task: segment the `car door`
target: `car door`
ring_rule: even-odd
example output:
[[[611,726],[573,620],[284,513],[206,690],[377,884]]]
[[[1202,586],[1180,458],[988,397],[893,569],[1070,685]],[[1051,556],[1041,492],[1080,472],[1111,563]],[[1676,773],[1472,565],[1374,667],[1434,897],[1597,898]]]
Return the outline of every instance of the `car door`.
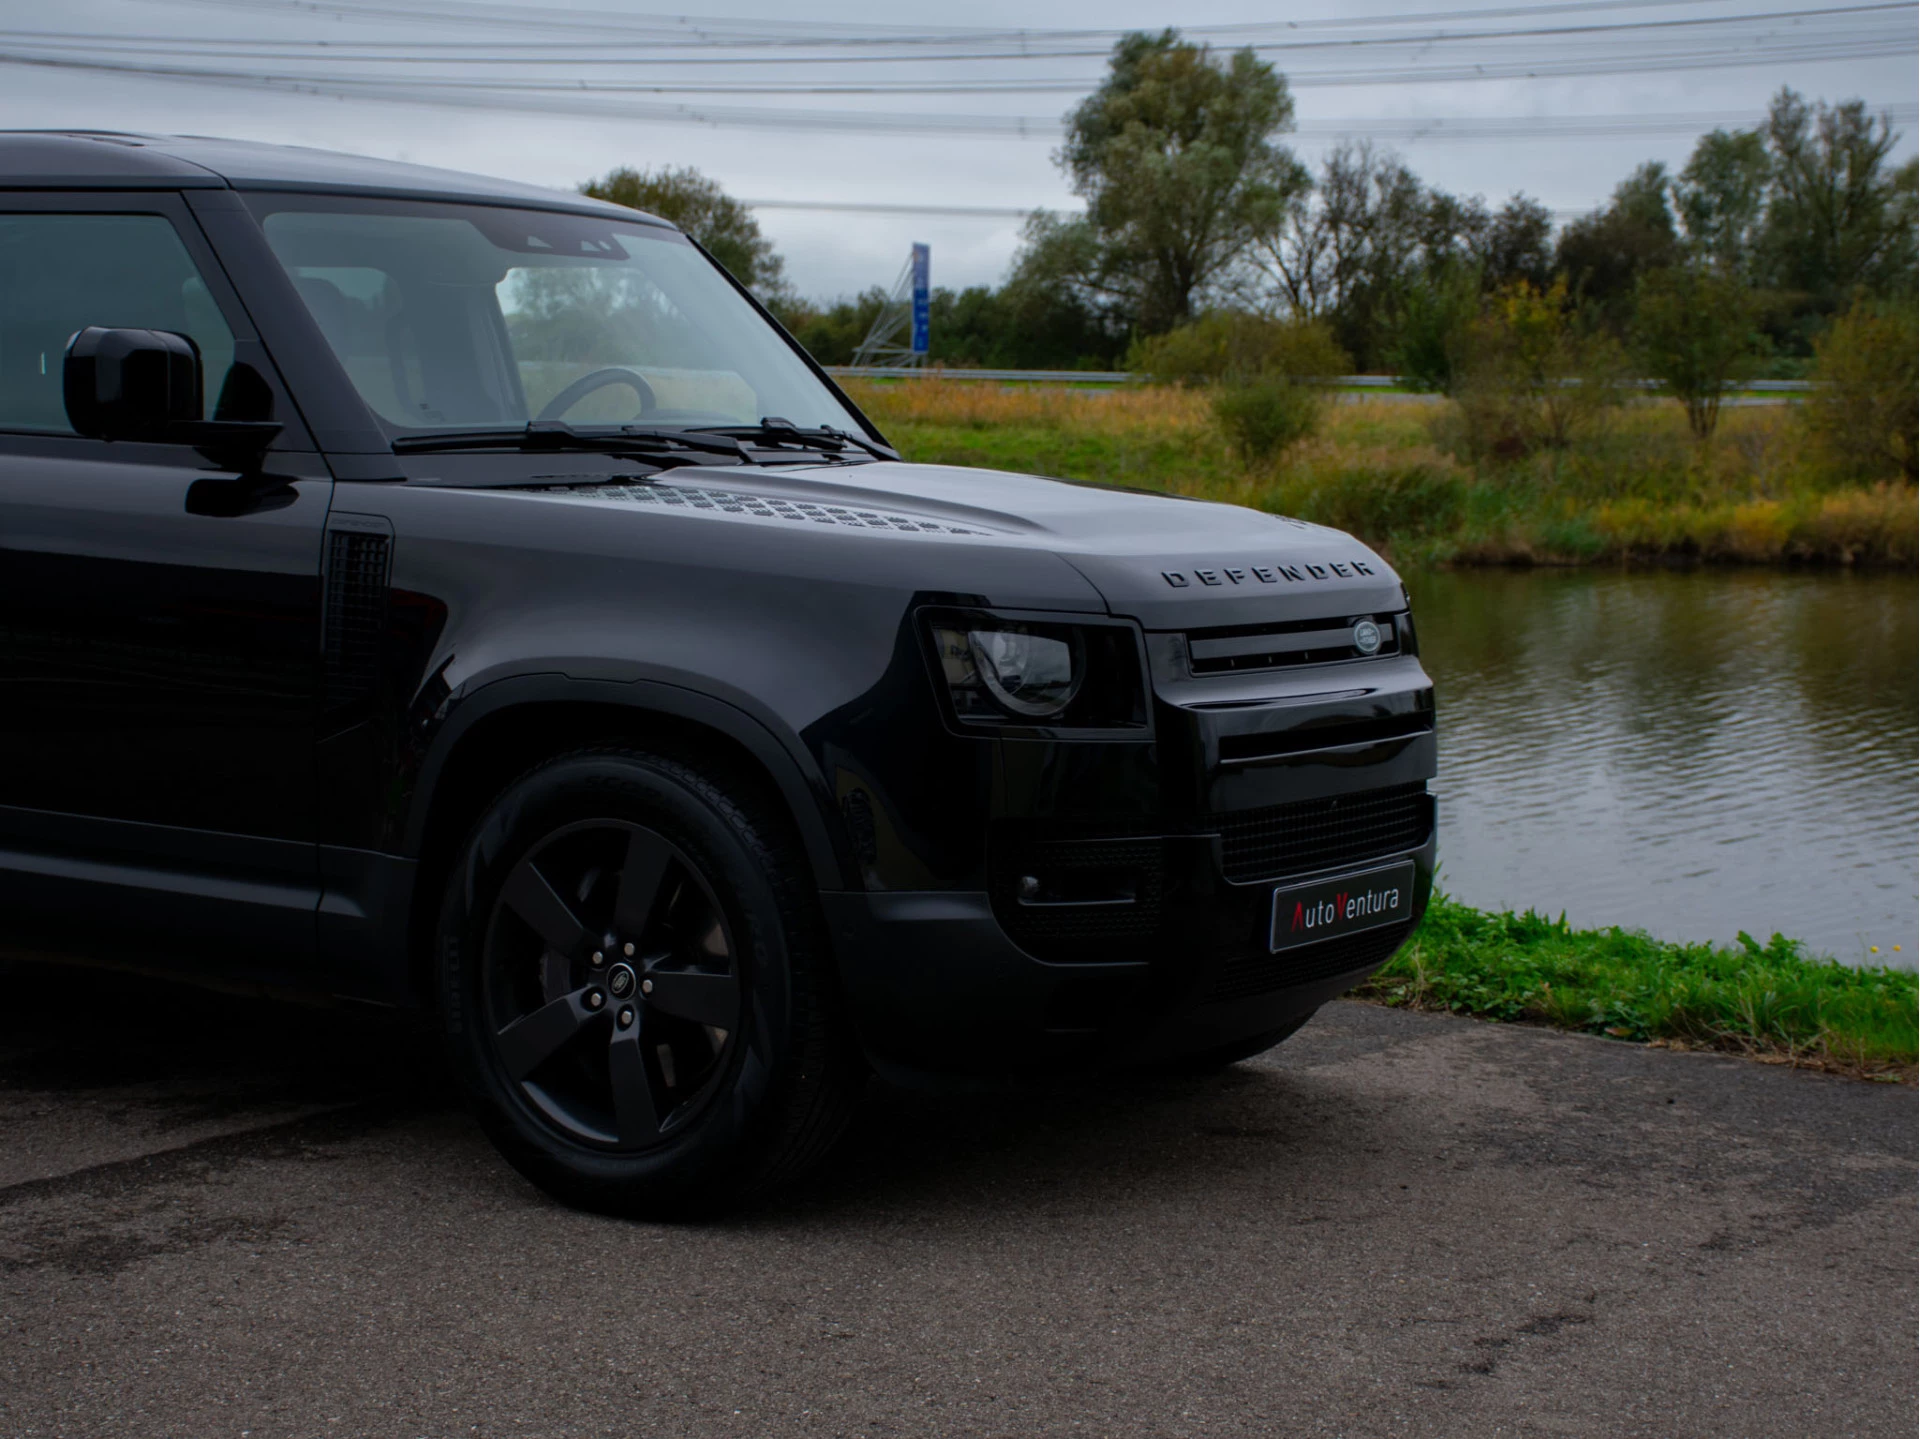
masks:
[[[10,949],[299,978],[313,957],[316,903],[313,752],[320,647],[321,543],[332,486],[216,260],[177,195],[38,195],[0,194],[0,943]],[[60,366],[69,337],[86,325],[161,329],[189,335],[205,362],[207,418],[274,418],[286,426],[258,474],[243,475],[185,444],[98,441],[75,434],[63,407]]]

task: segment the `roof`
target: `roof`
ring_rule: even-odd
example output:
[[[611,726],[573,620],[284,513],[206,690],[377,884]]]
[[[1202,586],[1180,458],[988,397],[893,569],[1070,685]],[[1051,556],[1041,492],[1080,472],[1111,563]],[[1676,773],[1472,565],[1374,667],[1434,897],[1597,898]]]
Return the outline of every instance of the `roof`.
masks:
[[[302,147],[205,137],[86,131],[0,131],[0,188],[95,189],[213,188],[317,192],[507,204],[521,207],[575,211],[669,225],[655,216],[569,192],[459,172]]]

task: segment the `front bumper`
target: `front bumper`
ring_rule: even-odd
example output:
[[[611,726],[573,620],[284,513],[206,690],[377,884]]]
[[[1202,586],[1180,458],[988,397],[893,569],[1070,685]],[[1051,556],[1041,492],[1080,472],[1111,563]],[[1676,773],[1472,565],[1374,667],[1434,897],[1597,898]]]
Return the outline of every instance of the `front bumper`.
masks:
[[[1037,957],[1008,934],[990,892],[940,891],[823,894],[857,1031],[872,1058],[886,1065],[914,1070],[973,1074],[1087,1067],[1199,1053],[1281,1027],[1358,983],[1392,956],[1413,924],[1380,927],[1275,954],[1267,946],[1273,882],[1231,883],[1216,874],[1217,839],[1185,835],[1164,841],[1189,867],[1176,879],[1155,936],[1144,944],[1114,946],[1140,958],[1047,960]],[[1414,923],[1424,911],[1431,888],[1436,842],[1429,822],[1424,843],[1344,868],[1370,867],[1384,859],[1412,858],[1417,872]]]
[[[1148,635],[1155,704],[1151,736],[1129,744],[1026,737],[976,743],[971,764],[927,764],[922,772],[973,782],[946,788],[986,796],[983,810],[957,804],[945,818],[949,853],[978,855],[948,868],[945,887],[911,882],[900,842],[880,841],[866,891],[823,894],[853,1019],[866,1050],[878,1063],[910,1069],[975,1073],[1076,1067],[1205,1052],[1281,1028],[1361,980],[1391,957],[1426,909],[1435,859],[1434,805],[1426,785],[1436,771],[1432,689],[1403,620],[1396,654],[1360,663],[1195,676],[1179,636]],[[1273,889],[1411,859],[1416,871],[1413,919],[1274,954],[1269,947]],[[917,830],[940,832],[941,805],[925,805]]]

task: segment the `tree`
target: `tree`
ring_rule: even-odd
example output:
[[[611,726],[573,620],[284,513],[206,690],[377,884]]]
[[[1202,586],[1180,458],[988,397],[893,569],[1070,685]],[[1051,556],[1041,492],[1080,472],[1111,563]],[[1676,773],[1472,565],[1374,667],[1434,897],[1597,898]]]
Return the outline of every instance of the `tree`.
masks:
[[[1772,166],[1764,137],[1757,131],[1714,131],[1700,138],[1688,162],[1672,186],[1673,196],[1689,250],[1724,273],[1751,279],[1770,183]]]
[[[1913,291],[1916,247],[1914,162],[1894,172],[1886,163],[1897,138],[1884,116],[1876,124],[1861,101],[1810,106],[1791,89],[1783,89],[1773,102],[1764,129],[1770,157],[1772,185],[1759,245],[1763,277],[1776,288],[1798,293],[1820,314],[1833,314],[1861,287],[1877,297]]]
[[[1490,291],[1520,280],[1542,286],[1550,279],[1551,212],[1524,195],[1515,195],[1495,214],[1478,197],[1465,199],[1425,189],[1398,156],[1361,144],[1339,146],[1329,153],[1311,187],[1293,197],[1274,227],[1255,236],[1240,289],[1254,309],[1327,322],[1341,346],[1370,368],[1401,350],[1402,322],[1419,305],[1421,292],[1443,279],[1454,288],[1463,274]]]
[[[1277,224],[1254,235],[1248,260],[1264,284],[1266,305],[1305,320],[1325,319],[1351,308],[1359,293],[1392,280],[1418,247],[1424,195],[1417,179],[1398,158],[1365,144],[1341,144],[1326,156],[1318,180],[1311,179],[1290,198]]]
[[[748,207],[727,194],[718,183],[690,167],[638,171],[624,166],[580,187],[584,195],[652,213],[679,226],[709,251],[719,263],[769,305],[792,303],[793,297],[784,274],[784,264]]]
[[[1618,329],[1623,328],[1629,315],[1634,288],[1641,273],[1675,264],[1680,258],[1680,245],[1669,200],[1670,180],[1664,165],[1649,161],[1616,187],[1606,208],[1571,222],[1562,233],[1556,249],[1556,266],[1574,293]]]
[[[1666,392],[1683,403],[1692,434],[1703,442],[1713,434],[1724,394],[1752,377],[1763,353],[1764,340],[1758,329],[1760,306],[1755,293],[1734,274],[1719,267],[1676,266],[1643,274],[1638,284],[1632,335],[1635,356],[1645,376],[1660,381]]]
[[[1485,287],[1491,290],[1505,288],[1522,281],[1538,289],[1548,286],[1553,272],[1551,250],[1552,224],[1551,213],[1544,205],[1522,194],[1514,194],[1469,240]]]
[[[959,292],[937,287],[930,296],[932,361],[944,365],[1042,369],[1115,368],[1126,347],[1125,335],[1112,329],[1101,315],[1084,307],[1072,293],[1055,288],[1024,288],[1010,284],[1001,288],[971,287]],[[824,365],[847,364],[890,296],[876,286],[851,299],[843,299],[824,307],[793,304],[781,317],[805,349]]]
[[[1223,278],[1259,232],[1275,225],[1288,199],[1305,186],[1305,170],[1274,138],[1291,125],[1293,107],[1283,79],[1248,48],[1221,59],[1168,29],[1158,35],[1128,34],[1116,44],[1104,83],[1067,115],[1067,141],[1055,157],[1088,207],[1084,219],[1035,216],[1015,275],[1066,282],[1119,309],[1141,333],[1161,333],[1190,318],[1197,298]]]
[[[1481,279],[1478,271],[1467,261],[1449,257],[1436,269],[1405,289],[1393,318],[1394,342],[1388,357],[1403,384],[1417,390],[1451,394],[1456,390],[1469,328],[1478,317],[1481,303]]]

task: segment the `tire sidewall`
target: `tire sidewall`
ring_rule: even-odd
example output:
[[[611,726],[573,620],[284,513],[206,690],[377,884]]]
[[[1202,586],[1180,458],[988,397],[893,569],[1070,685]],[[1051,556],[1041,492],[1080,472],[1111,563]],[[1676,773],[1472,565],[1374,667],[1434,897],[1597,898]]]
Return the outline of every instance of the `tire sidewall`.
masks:
[[[675,1199],[737,1186],[749,1177],[775,1136],[783,1085],[794,1059],[793,994],[785,919],[769,874],[767,844],[739,810],[708,798],[725,794],[696,771],[673,761],[631,753],[594,753],[563,757],[525,776],[502,794],[474,829],[451,874],[438,929],[440,997],[451,1058],[491,1138],[517,1169],[559,1196],[590,1208],[671,1207]],[[637,1153],[610,1152],[569,1138],[543,1118],[504,1071],[495,1053],[483,991],[487,930],[501,886],[513,867],[552,832],[584,820],[624,820],[659,832],[704,874],[731,930],[743,1001],[742,1031],[731,1039],[728,1059],[702,1109],[663,1144]]]

